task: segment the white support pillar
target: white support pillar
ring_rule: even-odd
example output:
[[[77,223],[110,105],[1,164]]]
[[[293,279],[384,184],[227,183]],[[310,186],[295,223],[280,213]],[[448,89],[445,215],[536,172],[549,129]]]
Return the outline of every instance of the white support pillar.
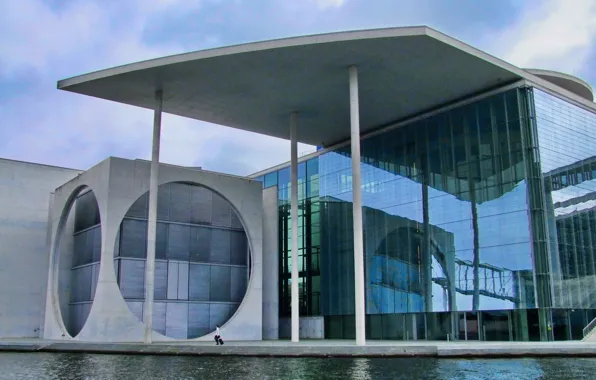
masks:
[[[365,303],[364,292],[365,288],[364,281],[363,244],[362,205],[360,161],[360,137],[359,114],[358,79],[357,66],[349,66],[349,73],[350,112],[351,130],[351,147],[352,169],[353,211],[354,250],[355,292],[355,306],[356,344],[361,346],[366,344],[365,339]]]
[[[152,343],[152,322],[153,310],[154,288],[155,261],[157,215],[158,186],[159,182],[159,161],[162,107],[163,96],[162,91],[155,92],[155,102],[152,149],[149,194],[148,219],[147,236],[147,251],[145,277],[145,300],[143,313],[145,325],[144,343],[148,344]]]
[[[291,193],[291,260],[292,265],[291,270],[291,342],[299,342],[299,289],[298,284],[299,280],[298,263],[298,178],[297,174],[298,164],[296,128],[297,128],[297,114],[293,111],[290,115],[290,129],[291,151],[291,185],[290,189]]]

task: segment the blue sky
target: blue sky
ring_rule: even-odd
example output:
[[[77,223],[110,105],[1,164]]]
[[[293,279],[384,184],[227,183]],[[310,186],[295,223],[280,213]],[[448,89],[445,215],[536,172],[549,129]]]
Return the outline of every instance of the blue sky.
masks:
[[[84,0],[0,0],[0,157],[85,169],[110,155],[128,158],[150,158],[152,112],[56,90],[57,80],[91,71],[159,56],[264,39],[355,29],[415,25],[428,25],[519,66],[558,70],[579,76],[596,86],[596,56],[596,0],[399,0]],[[248,174],[287,160],[289,156],[289,142],[165,114],[163,121],[162,161],[179,165],[202,166],[207,169],[237,174]],[[300,146],[299,151],[311,151],[311,146]]]

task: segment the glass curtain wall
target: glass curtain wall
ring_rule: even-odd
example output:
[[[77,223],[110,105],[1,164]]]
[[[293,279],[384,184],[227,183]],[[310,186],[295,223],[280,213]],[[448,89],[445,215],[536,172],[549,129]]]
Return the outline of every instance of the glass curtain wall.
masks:
[[[552,339],[561,339],[569,335],[574,339],[581,339],[581,329],[596,316],[596,239],[596,114],[534,88],[532,93],[534,100],[536,120],[536,132],[540,150],[541,172],[544,181],[545,195],[542,208],[545,212],[548,228],[549,270],[552,274],[553,306],[559,310],[552,310]]]
[[[299,298],[300,316],[313,316],[320,315],[320,291],[321,287],[320,262],[320,214],[318,167],[318,158],[298,164],[298,246]],[[278,185],[279,223],[279,245],[280,259],[279,263],[280,283],[279,295],[280,317],[289,317],[291,313],[291,270],[292,266],[291,235],[291,223],[290,186],[291,182],[290,173],[290,168],[285,168],[277,172],[269,174],[264,177],[264,187]],[[278,175],[274,180],[273,174]]]
[[[531,217],[524,154],[524,135],[529,127],[525,104],[526,94],[522,89],[516,89],[362,140],[362,176],[366,278],[366,308],[373,330],[383,326],[383,331],[369,334],[436,339],[458,336],[462,328],[478,335],[477,312],[484,310],[522,310],[536,306],[532,253]],[[323,219],[322,268],[324,285],[322,293],[324,315],[348,315],[353,313],[352,203],[350,154],[348,147],[319,156]],[[414,312],[394,326],[379,315]],[[522,312],[500,318],[493,313],[485,318],[503,320],[506,327],[511,318],[528,319]],[[497,335],[504,324],[495,322],[492,329]],[[415,333],[423,322],[423,337]],[[469,318],[456,312],[472,312]]]
[[[543,340],[580,338],[582,327],[592,318],[596,292],[596,249],[593,245],[596,211],[591,209],[591,180],[596,177],[595,139],[590,131],[596,127],[595,114],[528,87],[506,91],[398,128],[382,132],[361,141],[367,336],[373,339]],[[345,146],[319,156],[299,168],[299,227],[301,315],[317,315],[311,306],[312,299],[306,267],[315,253],[320,266],[316,283],[320,285],[319,313],[325,317],[326,338],[354,338],[354,288],[351,163],[350,148]],[[289,167],[258,178],[266,187],[278,185],[280,204],[280,316],[290,316],[290,270]],[[316,164],[318,193],[308,193],[308,187]],[[308,199],[316,200],[316,219],[309,223]]]

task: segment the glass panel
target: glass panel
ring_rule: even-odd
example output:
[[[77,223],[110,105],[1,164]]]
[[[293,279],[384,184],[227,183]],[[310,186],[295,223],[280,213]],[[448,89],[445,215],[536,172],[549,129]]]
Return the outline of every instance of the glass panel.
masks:
[[[218,226],[227,227],[231,227],[231,214],[232,210],[229,202],[217,194],[214,193],[212,196],[212,224]]]
[[[230,263],[236,265],[247,265],[247,240],[245,232],[231,232],[231,258]]]
[[[230,296],[230,301],[235,302],[241,302],[243,298],[246,291],[247,285],[247,275],[248,275],[246,267],[231,267],[231,282],[230,289],[231,287]]]
[[[166,259],[167,255],[168,245],[168,224],[159,222],[157,224],[156,248],[155,259]]]
[[[217,229],[213,229],[212,231],[211,248],[209,261],[212,263],[228,264],[230,263],[231,245],[231,232],[227,230]]]
[[[569,315],[569,310],[554,309],[552,312],[552,327],[553,337],[555,341],[564,340],[571,340],[571,333]]]
[[[189,296],[189,262],[180,262],[178,268],[178,300],[188,300]]]
[[[212,230],[210,229],[198,227],[191,227],[190,257],[190,261],[199,262],[209,262],[210,257],[211,245]]]
[[[153,329],[157,332],[162,333],[160,334],[166,335],[166,309],[167,303],[163,302],[155,302],[153,306]]]
[[[191,190],[191,199],[192,203],[191,210],[191,223],[198,224],[210,224],[212,217],[212,206],[211,208],[213,194],[211,190],[198,186],[193,186]]]
[[[482,318],[483,339],[487,341],[510,341],[510,336],[509,325],[510,327],[509,314],[507,311],[492,311],[490,312],[484,312],[481,314]]]
[[[291,178],[290,167],[285,168],[278,171],[278,187],[281,188],[290,187],[291,182]]]
[[[122,223],[120,236],[121,240],[120,249],[120,255],[123,257],[146,258],[146,245],[147,221],[142,221],[129,219],[125,219]]]
[[[166,261],[155,261],[155,269],[154,292],[154,296],[156,300],[165,300],[167,297],[168,273],[168,265]]]
[[[230,288],[231,284],[230,271],[230,267],[222,266],[211,266],[210,276],[210,300],[220,302],[230,302]]]
[[[141,260],[132,260],[120,259],[120,291],[125,299],[144,299],[144,284],[145,262]]]
[[[168,270],[167,293],[167,298],[171,300],[178,300],[178,262],[168,262]]]
[[[83,191],[85,192],[76,198],[74,209],[75,207],[75,226],[74,231],[76,232],[84,230],[95,225],[100,224],[100,217],[96,197],[92,191]]]
[[[162,220],[169,220],[170,216],[170,184],[164,184],[159,186],[158,193],[157,219]]]
[[[189,299],[199,301],[209,301],[210,294],[210,266],[206,265],[199,265],[191,264],[189,270]]]
[[[187,261],[189,260],[190,244],[190,226],[186,225],[170,224],[169,226],[168,239],[168,243],[167,258],[170,260],[182,260]]]
[[[182,339],[187,339],[188,335],[188,303],[167,303],[166,310],[166,335],[173,338]]]
[[[188,329],[188,338],[190,339],[200,337],[207,334],[211,331],[210,328],[210,304],[189,304]]]
[[[214,331],[217,325],[221,327],[229,317],[230,306],[227,304],[219,304],[215,303],[210,305],[210,323],[209,327],[210,331]]]
[[[88,232],[91,237],[92,235],[92,262],[100,262],[101,258],[101,226],[99,226],[94,229]]]
[[[272,172],[267,174],[266,174],[264,178],[264,188],[272,187],[277,185],[277,172]]]

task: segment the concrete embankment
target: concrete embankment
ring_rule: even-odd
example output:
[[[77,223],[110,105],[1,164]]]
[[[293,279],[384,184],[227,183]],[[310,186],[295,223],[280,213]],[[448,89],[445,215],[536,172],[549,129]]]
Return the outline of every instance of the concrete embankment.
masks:
[[[23,340],[0,340],[0,351],[9,352],[45,352],[156,355],[221,356],[300,357],[424,357],[447,358],[476,357],[480,358],[499,357],[544,357],[548,356],[571,357],[596,357],[596,343],[576,342],[437,342],[427,341],[407,342],[369,341],[365,347],[356,346],[353,341],[305,341],[295,344],[285,341],[243,342],[228,342],[223,346],[218,346],[204,342],[172,342],[147,345],[140,343],[103,343],[68,341]]]

